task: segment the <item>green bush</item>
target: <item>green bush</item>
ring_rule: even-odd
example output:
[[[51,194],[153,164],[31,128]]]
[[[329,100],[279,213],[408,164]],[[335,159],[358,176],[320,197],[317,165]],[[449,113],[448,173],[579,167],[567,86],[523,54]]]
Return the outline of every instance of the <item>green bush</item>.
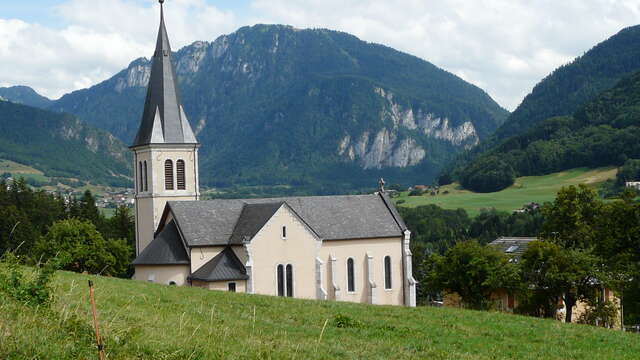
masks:
[[[362,327],[363,323],[346,315],[342,314],[337,314],[334,318],[334,326],[340,328],[358,328]]]
[[[52,292],[50,284],[55,272],[59,267],[58,261],[54,258],[42,265],[35,267],[34,272],[25,274],[24,270],[19,263],[18,257],[10,252],[6,252],[0,260],[0,291],[20,302],[26,305],[33,306],[48,306],[52,299]]]
[[[112,240],[105,240],[91,222],[77,219],[70,219],[56,222],[52,225],[47,234],[37,241],[34,248],[35,255],[46,260],[58,257],[63,261],[65,270],[117,276],[126,273],[129,260],[130,246],[122,239]]]

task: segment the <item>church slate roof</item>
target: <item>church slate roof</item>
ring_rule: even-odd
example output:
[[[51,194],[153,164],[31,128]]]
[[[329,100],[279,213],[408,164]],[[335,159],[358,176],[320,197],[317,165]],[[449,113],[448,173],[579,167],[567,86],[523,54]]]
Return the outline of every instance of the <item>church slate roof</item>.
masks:
[[[202,201],[170,201],[168,205],[181,231],[188,246],[217,246],[241,243],[245,236],[252,237],[284,202],[288,206],[323,240],[337,240],[392,237],[402,236],[406,227],[390,200],[385,195],[374,194],[368,195],[320,196],[255,199],[221,199]]]
[[[190,264],[189,258],[180,238],[175,222],[169,222],[155,238],[138,256],[132,263],[134,265],[186,265]]]
[[[242,280],[249,279],[246,273],[246,269],[231,248],[227,247],[221,252],[203,265],[190,276],[190,280],[211,281]]]
[[[245,204],[228,243],[235,244],[242,244],[244,240],[253,238],[258,232],[284,203],[282,202],[273,202],[275,203],[253,204]]]
[[[172,61],[172,53],[164,21],[163,10],[161,5],[161,18],[156,47],[152,60],[152,65],[141,124],[135,139],[131,147],[135,147],[150,144],[197,144],[197,141],[185,114],[180,98],[175,70]]]

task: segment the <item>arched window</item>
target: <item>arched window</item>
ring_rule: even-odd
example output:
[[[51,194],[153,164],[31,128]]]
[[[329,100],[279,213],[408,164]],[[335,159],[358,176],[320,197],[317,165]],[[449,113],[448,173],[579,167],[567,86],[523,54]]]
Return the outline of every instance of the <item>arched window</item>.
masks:
[[[286,296],[291,297],[293,297],[293,271],[292,266],[293,265],[289,264],[286,267]]]
[[[392,289],[392,285],[391,264],[391,260],[390,256],[385,256],[384,261],[385,281],[385,289]]]
[[[148,191],[148,178],[147,173],[148,175],[147,168],[147,163],[148,162],[144,161],[144,191]]]
[[[164,166],[165,170],[165,190],[173,190],[174,188],[173,168],[173,164],[172,160],[167,159],[165,162]]]
[[[277,268],[277,295],[280,296],[284,296],[285,294],[285,289],[284,285],[285,281],[284,274],[284,266],[282,265],[278,265]]]
[[[348,292],[355,292],[355,281],[354,266],[354,262],[353,258],[348,258],[347,261],[347,283],[348,281],[347,287]]]
[[[180,190],[185,190],[186,188],[185,173],[185,164],[184,160],[179,159],[181,160],[177,160],[176,164],[177,182],[177,189]]]
[[[139,174],[138,191],[140,192],[144,191],[143,180],[143,165],[141,160],[139,163]]]

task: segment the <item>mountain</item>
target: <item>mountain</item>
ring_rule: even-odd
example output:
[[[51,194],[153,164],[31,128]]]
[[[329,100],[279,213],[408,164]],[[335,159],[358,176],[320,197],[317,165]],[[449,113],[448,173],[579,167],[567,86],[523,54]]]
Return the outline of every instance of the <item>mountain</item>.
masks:
[[[51,100],[39,94],[31,88],[26,86],[13,86],[11,87],[6,87],[0,88],[0,97],[6,100],[10,101],[14,103],[22,104],[43,109],[51,106],[52,102]]]
[[[408,182],[413,181],[428,182],[456,153],[472,147],[490,135],[509,115],[481,89],[421,59],[384,46],[365,42],[349,34],[322,29],[302,30],[280,25],[257,25],[243,28],[210,42],[196,42],[178,51],[174,58],[185,110],[202,146],[200,154],[201,182],[205,185],[225,186],[235,184],[292,184],[301,186],[319,183],[349,187],[373,185],[378,176],[391,176],[387,181]],[[50,109],[72,113],[91,124],[109,131],[129,145],[139,125],[151,63],[141,57],[110,79],[93,87],[68,94],[53,103]]]
[[[615,87],[602,93],[593,100],[581,107],[571,116],[552,117],[536,125],[523,134],[511,137],[499,146],[483,154],[461,172],[460,178],[462,185],[466,188],[482,192],[499,190],[512,184],[514,176],[542,175],[579,167],[621,166],[629,159],[640,159],[640,71],[620,81]]]
[[[124,144],[104,130],[99,130],[82,122],[75,116],[48,111],[6,101],[0,101],[0,159],[10,160],[33,167],[44,172],[46,176],[76,178],[96,183],[125,186],[130,186],[130,162]]]
[[[495,138],[499,141],[514,135],[522,134],[535,125],[548,118],[556,116],[570,115],[580,107],[597,96],[603,91],[611,88],[623,78],[640,69],[640,24],[623,30],[597,45],[587,52],[570,63],[560,67],[536,85],[531,92],[495,133]]]

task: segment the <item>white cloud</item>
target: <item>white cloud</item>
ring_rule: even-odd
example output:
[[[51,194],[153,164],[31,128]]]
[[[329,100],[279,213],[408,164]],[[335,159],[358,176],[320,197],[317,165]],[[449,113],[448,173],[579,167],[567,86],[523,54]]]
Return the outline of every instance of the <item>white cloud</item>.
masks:
[[[68,92],[90,86],[108,78],[125,67],[133,60],[141,56],[150,56],[153,51],[158,26],[159,12],[156,0],[149,0],[142,3],[128,0],[92,1],[80,0],[69,0],[58,6],[55,11],[67,25],[60,29],[54,29],[16,19],[0,19],[0,77],[4,83],[29,85],[45,96],[56,98]],[[175,0],[170,2],[171,7],[165,16],[173,48],[177,49],[196,40],[211,40],[214,36],[235,30],[237,26],[234,14],[220,10],[202,0]]]
[[[254,0],[253,7],[257,16],[253,21],[286,23],[299,27],[324,27],[349,32],[364,40],[381,43],[423,58],[483,88],[501,104],[512,111],[537,82],[557,67],[567,62],[627,26],[634,25],[640,15],[640,3],[636,0],[619,1],[609,0],[535,0],[441,0],[437,1],[415,0],[393,1],[328,0]]]
[[[512,110],[537,82],[557,67],[569,61],[626,26],[634,25],[640,15],[640,2],[636,0],[475,0],[366,0],[252,0],[248,13],[240,13],[214,6],[213,0],[171,0],[166,3],[166,21],[174,50],[197,40],[212,40],[222,34],[231,32],[241,26],[259,23],[280,23],[293,25],[300,28],[321,27],[349,32],[365,40],[384,44],[423,58],[483,88],[502,105]],[[151,55],[159,21],[157,0],[111,0],[107,1],[67,0],[56,8],[56,13],[65,27],[56,29],[14,19],[0,19],[0,78],[3,83],[29,85],[49,97],[57,97],[66,92],[94,84],[111,76],[137,57]]]

